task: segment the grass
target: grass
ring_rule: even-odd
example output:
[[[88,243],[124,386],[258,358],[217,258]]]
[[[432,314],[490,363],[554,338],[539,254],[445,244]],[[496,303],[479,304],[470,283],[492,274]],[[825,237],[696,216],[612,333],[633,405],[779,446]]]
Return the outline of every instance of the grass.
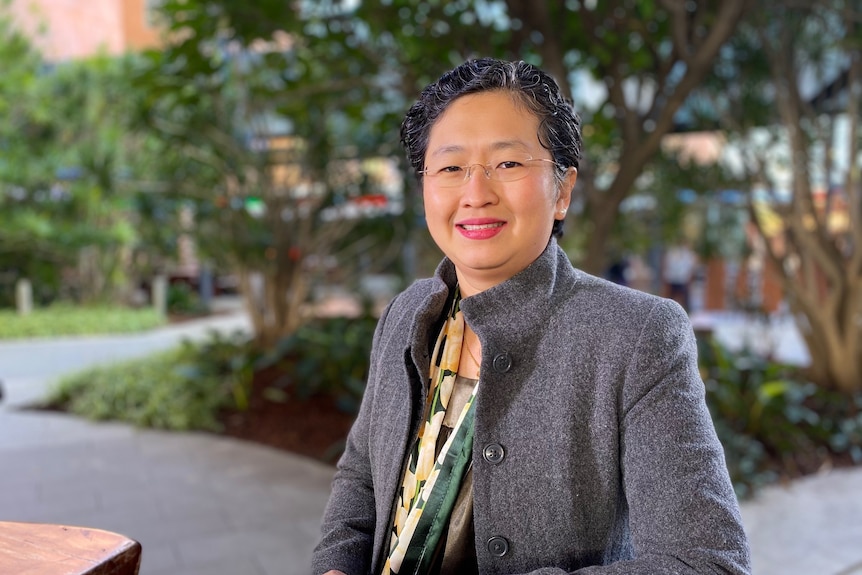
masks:
[[[116,333],[128,333],[148,330],[166,323],[165,319],[153,308],[135,309],[122,307],[100,306],[73,306],[65,304],[36,309],[26,316],[21,316],[14,310],[0,310],[0,340],[75,335],[94,335]]]

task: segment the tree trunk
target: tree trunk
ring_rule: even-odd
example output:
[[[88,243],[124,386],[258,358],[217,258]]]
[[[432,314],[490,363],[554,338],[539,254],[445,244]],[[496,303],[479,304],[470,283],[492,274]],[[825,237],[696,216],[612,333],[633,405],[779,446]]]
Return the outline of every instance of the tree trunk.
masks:
[[[254,271],[246,268],[237,267],[237,271],[239,278],[239,287],[252,328],[255,338],[264,331],[264,312],[265,308],[262,299],[262,286],[258,285]]]
[[[859,330],[855,325],[854,318],[858,318],[862,312],[857,305],[855,310],[845,316],[835,310],[821,307],[818,311],[803,313],[804,321],[797,323],[808,348],[811,362],[807,370],[810,378],[821,387],[832,389],[846,393],[853,393],[862,390],[862,349],[860,349]]]
[[[252,326],[255,341],[263,347],[269,347],[296,331],[305,319],[303,312],[303,307],[309,295],[309,284],[303,276],[298,262],[291,271],[281,270],[271,274],[249,269],[240,270],[240,289]]]
[[[77,274],[79,287],[79,294],[80,300],[84,303],[93,303],[99,300],[100,295],[104,292],[106,281],[100,262],[101,258],[100,249],[95,246],[89,246],[81,249],[79,253]]]
[[[830,176],[833,165],[828,157],[819,167],[811,150],[819,143],[831,156],[835,133],[813,131],[818,122],[817,113],[799,91],[799,79],[811,64],[798,61],[798,53],[787,48],[809,21],[807,12],[799,12],[794,19],[784,19],[789,23],[776,37],[759,27],[762,50],[767,59],[772,82],[776,88],[776,110],[788,137],[792,170],[792,200],[788,210],[783,214],[784,232],[780,248],[766,235],[750,200],[749,207],[759,233],[765,239],[770,257],[783,272],[782,282],[810,354],[809,378],[820,386],[847,393],[862,392],[862,272],[859,251],[862,229],[854,213],[858,210],[859,184],[856,138],[848,140],[850,164],[843,184],[850,218],[846,231],[830,228],[830,201],[824,211],[816,205],[811,173],[817,168]],[[851,50],[847,72],[849,87],[845,115],[850,125],[850,134],[856,134],[859,100],[851,95],[859,92],[860,62],[858,52]],[[847,19],[844,41],[853,37],[852,17]],[[796,266],[787,265],[792,261],[799,262]],[[834,131],[835,121],[828,124]],[[755,161],[766,164],[762,157]]]
[[[586,222],[589,227],[583,258],[578,263],[579,267],[588,273],[601,276],[607,263],[607,248],[619,211],[619,207],[628,194],[638,173],[642,170],[644,166],[636,166],[628,165],[620,171],[609,189],[601,191],[597,190],[588,200],[590,221]]]
[[[838,276],[827,276],[817,262],[817,257],[807,247],[811,242],[787,242],[780,253],[768,238],[765,243],[768,256],[782,273],[780,278],[783,291],[787,296],[799,330],[809,352],[810,362],[807,371],[809,378],[819,386],[848,393],[862,390],[862,334],[860,330],[859,320],[862,316],[862,300],[859,296],[860,290],[860,280],[848,269]],[[766,238],[758,218],[754,215],[753,220],[762,237]],[[803,264],[799,269],[788,264],[792,257]]]

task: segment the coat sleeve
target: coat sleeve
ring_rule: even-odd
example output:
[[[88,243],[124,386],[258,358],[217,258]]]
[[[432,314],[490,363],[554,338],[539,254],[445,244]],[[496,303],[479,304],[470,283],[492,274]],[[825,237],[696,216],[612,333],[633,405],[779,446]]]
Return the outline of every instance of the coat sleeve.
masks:
[[[653,306],[626,371],[621,400],[621,468],[634,554],[634,559],[577,570],[577,574],[688,574],[721,573],[744,575],[750,574],[750,552],[737,501],[727,470],[722,447],[718,440],[705,400],[705,389],[698,370],[696,344],[689,320],[682,308],[670,300],[660,300]],[[540,569],[536,574],[563,573],[555,569]]]
[[[723,449],[718,439],[705,399],[705,388],[698,369],[696,341],[688,317],[679,305],[669,300],[659,300],[645,325],[627,374],[623,397],[622,444],[622,473],[637,564],[627,573],[707,573],[722,572],[741,575],[750,573],[750,554],[738,504],[726,466]]]
[[[369,452],[370,427],[372,418],[371,409],[373,404],[375,372],[378,368],[374,360],[384,329],[386,319],[392,306],[392,301],[383,312],[374,332],[368,382],[357,417],[348,435],[345,450],[338,463],[329,498],[322,521],[322,536],[312,555],[312,572],[317,575],[335,569],[351,575],[364,575],[370,571],[376,515],[374,490]]]

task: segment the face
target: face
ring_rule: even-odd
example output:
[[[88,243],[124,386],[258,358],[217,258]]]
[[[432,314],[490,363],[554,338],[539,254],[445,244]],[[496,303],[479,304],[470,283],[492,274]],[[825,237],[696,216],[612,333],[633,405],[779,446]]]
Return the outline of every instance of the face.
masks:
[[[454,262],[462,294],[466,297],[503,282],[524,269],[543,252],[549,241],[554,219],[563,219],[568,208],[577,172],[571,167],[563,184],[558,188],[554,175],[555,166],[549,162],[530,162],[525,178],[505,183],[488,179],[479,166],[473,166],[470,179],[457,187],[440,187],[433,176],[424,177],[423,184],[424,207],[430,233],[437,245]],[[551,159],[551,153],[541,146],[538,137],[539,119],[514,101],[510,94],[500,91],[462,96],[450,104],[431,129],[424,167],[434,172],[442,168],[477,164],[497,166],[513,158],[529,157]]]

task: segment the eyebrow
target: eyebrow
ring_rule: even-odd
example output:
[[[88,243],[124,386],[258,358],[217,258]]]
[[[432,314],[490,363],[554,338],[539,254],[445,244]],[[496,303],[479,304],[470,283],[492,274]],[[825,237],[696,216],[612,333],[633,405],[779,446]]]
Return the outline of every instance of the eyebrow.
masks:
[[[522,149],[527,152],[529,146],[521,140],[515,139],[517,140],[507,140],[495,142],[490,146],[490,151],[497,151],[515,149]],[[465,147],[455,144],[442,146],[431,152],[430,157],[437,157],[445,154],[465,152]]]

